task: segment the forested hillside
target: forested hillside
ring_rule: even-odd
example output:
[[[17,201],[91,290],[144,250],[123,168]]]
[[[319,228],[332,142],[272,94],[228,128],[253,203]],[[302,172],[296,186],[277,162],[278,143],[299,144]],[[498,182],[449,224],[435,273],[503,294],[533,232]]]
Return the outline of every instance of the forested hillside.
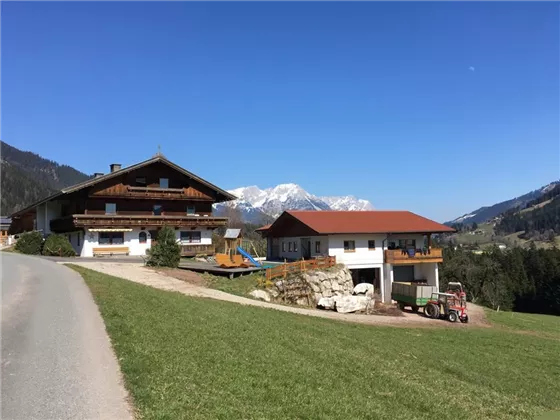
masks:
[[[60,165],[53,161],[45,159],[34,153],[22,151],[9,145],[4,142],[0,142],[1,172],[1,193],[0,214],[8,215],[67,186],[81,182],[88,179],[87,175],[67,165]]]
[[[556,187],[537,199],[529,203],[525,209],[518,208],[505,212],[502,216],[501,221],[495,225],[495,233],[505,235],[517,232],[525,231],[520,237],[524,239],[549,240],[560,234],[560,184]]]
[[[496,309],[547,314],[560,315],[560,250],[556,248],[548,249],[537,249],[534,245],[526,249],[517,247],[504,251],[494,247],[481,254],[477,254],[460,248],[455,249],[451,246],[444,249],[444,262],[441,266],[440,275],[440,284],[444,285],[451,281],[460,281],[464,286],[470,301]]]

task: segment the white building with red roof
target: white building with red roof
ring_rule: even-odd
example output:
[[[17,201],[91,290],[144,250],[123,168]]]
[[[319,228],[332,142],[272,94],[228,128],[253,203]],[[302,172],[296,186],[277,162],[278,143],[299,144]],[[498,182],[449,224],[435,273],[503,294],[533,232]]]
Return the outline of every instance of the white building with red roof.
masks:
[[[314,258],[320,256],[335,256],[338,263],[343,263],[351,270],[355,284],[366,282],[373,284],[376,292],[380,294],[383,301],[389,301],[392,282],[419,282],[439,287],[438,263],[443,262],[442,249],[432,247],[431,234],[454,232],[452,228],[407,211],[285,211],[270,225],[265,226],[257,230],[267,239],[267,259],[289,261]]]

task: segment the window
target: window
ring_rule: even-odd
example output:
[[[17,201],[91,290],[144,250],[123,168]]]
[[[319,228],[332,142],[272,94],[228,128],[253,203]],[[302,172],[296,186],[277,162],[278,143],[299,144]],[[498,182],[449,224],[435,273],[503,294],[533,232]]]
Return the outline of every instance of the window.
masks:
[[[139,242],[140,244],[144,244],[147,243],[147,235],[145,231],[141,231],[139,234]]]
[[[321,250],[320,241],[316,241],[315,244],[315,253],[321,253]]]
[[[183,243],[200,243],[201,241],[201,232],[199,231],[181,231],[180,234],[180,241]]]
[[[122,232],[99,232],[99,244],[102,245],[116,245],[123,244],[124,242],[124,233]]]
[[[187,215],[191,215],[195,214],[195,207],[193,206],[187,206]]]
[[[399,248],[402,249],[415,249],[416,247],[416,241],[413,239],[400,239],[399,242]]]
[[[297,242],[294,242],[293,244],[293,248],[294,252],[297,252],[298,251],[298,247]]]
[[[155,204],[153,207],[153,214],[156,215],[162,215],[163,208],[162,205],[158,204]]]
[[[344,241],[344,252],[355,252],[355,241],[351,240],[352,241]]]
[[[136,177],[136,186],[142,187],[146,187],[146,178],[144,177]]]
[[[291,242],[288,242],[288,252],[292,252],[293,242],[289,241]]]
[[[105,214],[116,214],[117,212],[116,207],[116,203],[106,203],[105,206]]]
[[[160,178],[160,188],[169,188],[169,182],[168,178]]]
[[[371,250],[375,250],[376,246],[375,248],[375,240],[368,240],[368,249]]]
[[[286,252],[286,246],[285,242],[282,242],[282,252]]]

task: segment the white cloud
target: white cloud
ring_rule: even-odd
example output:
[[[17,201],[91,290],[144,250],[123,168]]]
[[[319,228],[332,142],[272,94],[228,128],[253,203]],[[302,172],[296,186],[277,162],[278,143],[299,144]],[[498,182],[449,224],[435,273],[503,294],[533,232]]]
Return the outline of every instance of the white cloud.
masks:
[[[475,68],[472,66],[471,65],[468,69],[473,72],[475,71]]]

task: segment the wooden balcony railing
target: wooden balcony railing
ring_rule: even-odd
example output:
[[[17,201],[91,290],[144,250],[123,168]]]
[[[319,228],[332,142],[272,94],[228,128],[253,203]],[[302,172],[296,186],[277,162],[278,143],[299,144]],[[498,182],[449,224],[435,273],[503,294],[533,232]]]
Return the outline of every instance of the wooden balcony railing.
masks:
[[[224,217],[200,216],[165,216],[143,215],[108,215],[74,214],[74,215],[52,220],[50,223],[50,227],[53,232],[62,232],[69,231],[76,228],[97,227],[115,228],[118,227],[160,227],[165,226],[180,227],[208,227],[213,228],[227,225],[228,218]]]
[[[385,250],[385,263],[401,265],[423,263],[428,262],[435,263],[439,263],[443,262],[443,253],[441,248],[432,248],[424,253],[422,250],[417,250],[413,253],[409,253],[409,251],[400,249],[394,250]]]
[[[198,255],[214,255],[215,249],[213,245],[193,244],[187,245],[181,245],[181,255],[183,256],[192,257]]]
[[[191,187],[181,188],[139,187],[119,184],[102,190],[97,191],[92,193],[91,196],[96,197],[116,197],[145,199],[147,198],[176,200],[197,200],[206,201],[213,200],[213,198]]]

